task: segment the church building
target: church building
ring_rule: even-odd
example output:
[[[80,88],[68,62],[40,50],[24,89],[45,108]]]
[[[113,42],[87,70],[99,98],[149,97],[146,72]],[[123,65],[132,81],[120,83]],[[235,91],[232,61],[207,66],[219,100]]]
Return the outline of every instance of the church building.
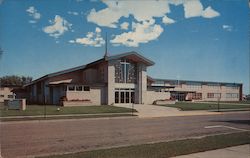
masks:
[[[187,100],[202,101],[217,101],[218,99],[226,101],[239,101],[242,97],[242,84],[236,83],[211,82],[199,81],[174,80],[164,79],[157,79],[147,76],[147,68],[154,65],[154,62],[136,52],[129,52],[110,56],[105,55],[103,58],[88,64],[57,72],[46,75],[31,82],[24,87],[28,93],[27,100],[29,103],[50,104],[69,106],[98,105],[131,104],[131,103],[140,104],[152,104],[158,100],[176,100],[183,101]]]

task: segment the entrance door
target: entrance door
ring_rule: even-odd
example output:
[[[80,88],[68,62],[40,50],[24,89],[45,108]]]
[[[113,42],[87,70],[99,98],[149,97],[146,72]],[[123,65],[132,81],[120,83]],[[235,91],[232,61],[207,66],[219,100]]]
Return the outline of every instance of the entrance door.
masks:
[[[125,93],[126,92],[122,91],[120,93],[120,103],[125,103]]]
[[[116,89],[115,92],[115,103],[126,103],[126,104],[130,103],[134,103],[134,99],[135,95],[134,89]]]

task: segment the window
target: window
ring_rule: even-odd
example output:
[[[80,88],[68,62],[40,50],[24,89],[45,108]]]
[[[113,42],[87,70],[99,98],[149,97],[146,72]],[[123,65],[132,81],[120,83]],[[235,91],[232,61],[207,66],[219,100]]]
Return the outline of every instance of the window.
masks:
[[[90,87],[88,86],[84,86],[84,91],[90,91]]]
[[[82,86],[76,86],[76,91],[82,91],[83,90]]]
[[[192,95],[192,99],[202,99],[202,93],[193,93]]]
[[[187,88],[192,89],[201,89],[202,87],[201,83],[187,83]]]
[[[11,95],[8,95],[8,98],[13,98],[15,96]]]
[[[71,91],[75,91],[75,86],[71,85],[69,87],[68,85],[68,90]]]
[[[226,98],[239,98],[239,94],[237,93],[226,93]]]
[[[130,98],[129,94],[130,96],[130,92],[126,91],[125,95],[126,93],[126,97],[125,97],[126,99],[126,103],[129,103],[130,102]]]
[[[124,59],[116,63],[115,64],[115,82],[118,83],[135,83],[136,81],[136,64],[132,62],[131,62],[128,60]]]
[[[5,97],[3,96],[5,95],[0,95],[1,98]]]
[[[159,81],[154,81],[156,82],[152,83],[152,86],[165,86],[165,85],[164,81],[157,80]]]
[[[134,97],[135,93],[133,92],[131,92],[131,103],[134,103]]]
[[[221,93],[207,93],[207,98],[221,98]]]
[[[119,103],[119,92],[117,90],[115,93],[115,103]]]
[[[220,84],[218,84],[214,83],[214,85],[212,82],[211,84],[207,84],[208,88],[213,89],[219,89],[220,88]]]
[[[233,89],[234,90],[238,90],[239,88],[240,87],[234,84],[228,84],[224,86],[226,87],[226,89],[232,90]]]
[[[120,92],[121,98],[120,97],[121,103],[124,103],[125,97],[124,96],[125,92]]]

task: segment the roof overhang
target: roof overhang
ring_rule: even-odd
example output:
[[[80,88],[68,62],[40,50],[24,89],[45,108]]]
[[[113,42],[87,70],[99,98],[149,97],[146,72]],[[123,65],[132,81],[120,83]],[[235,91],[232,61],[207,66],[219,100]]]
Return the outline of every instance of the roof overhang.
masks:
[[[148,87],[157,88],[175,88],[175,86],[150,86]]]
[[[147,66],[151,66],[155,64],[154,62],[147,58],[146,58],[138,53],[133,51],[134,52],[129,52],[116,55],[110,56],[106,58],[107,61],[112,60],[116,60],[122,58],[126,58],[132,61],[137,62],[143,63]]]

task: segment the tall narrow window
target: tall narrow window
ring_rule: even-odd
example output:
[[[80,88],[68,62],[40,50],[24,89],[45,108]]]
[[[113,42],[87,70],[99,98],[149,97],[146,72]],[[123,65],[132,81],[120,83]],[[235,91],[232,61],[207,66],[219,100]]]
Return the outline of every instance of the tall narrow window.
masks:
[[[136,93],[132,92],[131,93],[131,103],[134,103],[134,94]]]
[[[118,83],[135,83],[136,81],[136,64],[126,59],[122,59],[124,60],[119,61],[114,65],[115,67],[115,82]]]
[[[117,90],[115,93],[115,103],[119,103],[119,92]]]
[[[121,98],[121,103],[124,103],[125,101],[125,92],[120,92]]]

